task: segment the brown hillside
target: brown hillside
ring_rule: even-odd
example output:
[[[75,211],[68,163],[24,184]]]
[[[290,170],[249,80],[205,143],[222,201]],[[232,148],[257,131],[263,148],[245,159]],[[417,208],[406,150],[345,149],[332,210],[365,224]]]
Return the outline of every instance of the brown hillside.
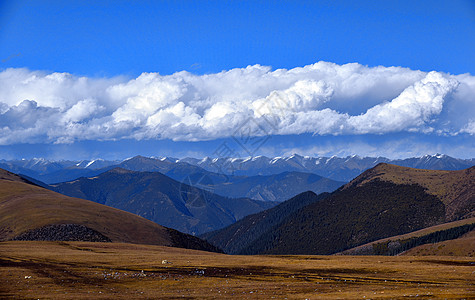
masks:
[[[202,242],[196,238],[189,236],[159,225],[136,215],[90,201],[65,196],[22,181],[20,177],[8,172],[1,170],[0,189],[0,241],[9,240],[22,233],[49,225],[56,224],[74,224],[86,226],[104,235],[114,242],[120,242],[169,246],[181,246],[186,247],[191,244]],[[195,248],[203,250],[209,250],[201,245]]]
[[[372,181],[379,180],[391,182],[397,184],[417,184],[425,188],[428,193],[437,197],[443,202],[446,207],[446,217],[447,221],[451,221],[474,216],[475,204],[475,166],[464,170],[454,171],[427,170],[404,167],[382,163],[363,173],[342,188],[345,189],[354,186],[362,186]]]
[[[394,236],[374,241],[354,248],[348,249],[335,255],[375,255],[374,249],[380,245],[392,243],[399,241],[410,240],[408,239],[423,237],[435,232],[447,230],[471,224],[475,224],[475,217],[471,218],[456,221],[433,226],[402,235]],[[425,245],[419,246],[417,248],[426,246]],[[449,241],[443,241],[446,242],[451,242]],[[475,247],[474,250],[475,253]]]
[[[20,176],[2,169],[0,169],[0,180],[5,180],[9,181],[20,182],[28,183],[30,182],[26,180]]]
[[[409,250],[400,255],[415,256],[458,256],[475,257],[475,231],[472,231],[457,239],[450,240],[432,244],[427,244],[416,247]]]

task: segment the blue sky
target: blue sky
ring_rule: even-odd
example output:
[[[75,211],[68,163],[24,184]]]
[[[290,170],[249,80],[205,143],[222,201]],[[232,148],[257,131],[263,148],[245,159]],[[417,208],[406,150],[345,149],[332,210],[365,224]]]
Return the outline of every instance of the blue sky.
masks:
[[[143,72],[158,72],[162,74],[171,74],[177,71],[186,70],[201,74],[258,64],[281,68],[291,68],[311,64],[321,60],[341,64],[355,62],[365,65],[402,66],[425,71],[437,70],[457,74],[468,72],[474,73],[475,61],[473,52],[475,45],[475,2],[456,1],[137,1],[3,1],[0,23],[1,55],[2,60],[10,58],[2,67],[26,67],[36,70],[46,70],[91,76],[138,75]]]
[[[288,155],[294,152],[305,155],[380,155],[397,158],[439,152],[459,157],[475,157],[475,79],[475,1],[461,1],[99,1],[0,1],[0,155],[6,158],[27,157],[72,158],[123,158],[134,155],[211,156],[225,142],[234,145],[237,155]],[[236,142],[236,130],[245,126],[258,135],[270,137],[260,147],[250,150]],[[289,111],[276,114],[275,105],[279,102],[285,104]],[[265,112],[260,109],[270,103]]]

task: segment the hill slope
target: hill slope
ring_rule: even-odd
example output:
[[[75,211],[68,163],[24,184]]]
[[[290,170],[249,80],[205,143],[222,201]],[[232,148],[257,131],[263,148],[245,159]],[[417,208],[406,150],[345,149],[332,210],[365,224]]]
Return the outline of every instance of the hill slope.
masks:
[[[407,251],[402,253],[401,255],[414,256],[456,256],[475,257],[475,230],[473,230],[459,238],[440,242],[436,243],[425,244],[411,249]],[[475,263],[472,263],[472,267],[475,264]]]
[[[19,182],[26,183],[30,184],[31,182],[27,179],[18,175],[2,169],[0,169],[0,180],[14,182]]]
[[[207,243],[196,238],[159,225],[136,215],[89,201],[65,196],[28,183],[21,177],[0,169],[0,241],[13,239],[19,235],[41,229],[51,225],[68,224],[87,228],[99,233],[113,242],[121,242],[183,247],[211,251],[217,250]]]
[[[246,248],[255,241],[262,235],[270,231],[277,226],[290,215],[301,208],[310,204],[321,200],[328,196],[328,193],[324,193],[317,196],[315,193],[309,191],[296,196],[280,204],[273,208],[248,216],[241,220],[223,229],[203,234],[200,237],[207,240],[216,245],[221,245],[222,249],[227,253],[234,254],[242,253],[242,250]]]
[[[244,254],[330,254],[383,238],[403,234],[457,219],[470,216],[473,211],[475,184],[473,178],[474,168],[458,171],[434,171],[418,170],[385,164],[381,164],[365,172],[346,185],[320,201],[316,201],[288,215],[275,226],[237,252]],[[221,232],[227,232],[228,228],[213,234],[221,237],[217,240],[207,237],[210,242],[225,248],[227,240],[234,239],[241,233],[236,230],[226,233],[225,237],[221,236]],[[247,232],[259,230],[251,227]],[[239,228],[237,223],[233,228]]]
[[[460,238],[470,232],[475,231],[475,217],[472,218],[456,221],[430,227],[406,234],[387,238],[379,240],[344,251],[338,254],[351,255],[397,255],[401,253],[412,249],[420,245],[433,244],[439,242],[453,240]],[[472,254],[475,254],[475,248],[471,249]]]
[[[386,164],[381,164],[376,167],[365,172],[343,187],[342,190],[352,187],[359,186],[363,186],[373,181],[379,180],[396,184],[415,184],[424,188],[427,193],[435,196],[442,201],[446,208],[446,217],[447,221],[452,221],[473,216],[475,209],[475,167],[471,167],[465,170],[451,171],[429,170],[417,169]]]
[[[56,191],[66,195],[85,199],[128,211],[163,225],[187,233],[198,234],[225,227],[246,216],[274,206],[274,203],[253,200],[244,198],[234,199],[223,197],[176,181],[158,172],[136,172],[117,168],[90,178],[80,178],[74,181],[57,184],[52,186]]]

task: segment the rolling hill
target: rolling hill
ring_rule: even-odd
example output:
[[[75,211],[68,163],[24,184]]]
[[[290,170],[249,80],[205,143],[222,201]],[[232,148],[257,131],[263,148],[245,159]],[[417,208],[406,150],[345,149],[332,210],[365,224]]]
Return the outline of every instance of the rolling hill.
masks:
[[[404,252],[415,253],[411,249],[418,247],[421,245],[433,244],[446,241],[452,241],[461,238],[466,239],[466,235],[473,231],[475,234],[475,217],[447,223],[426,228],[406,234],[387,238],[379,240],[344,251],[338,254],[349,255],[397,255]],[[475,248],[471,247],[460,247],[456,252],[467,251],[467,256],[471,256],[475,255]]]
[[[446,216],[447,222],[474,216],[475,206],[475,167],[471,167],[465,170],[451,171],[431,170],[417,169],[386,164],[381,164],[374,168],[365,172],[343,187],[342,190],[354,187],[363,186],[374,181],[378,181],[390,182],[401,185],[418,185],[424,188],[427,193],[436,196],[444,205],[446,209]]]
[[[242,254],[331,254],[376,240],[407,233],[446,222],[473,216],[475,197],[475,167],[458,171],[439,171],[419,170],[387,164],[381,164],[363,173],[352,181],[318,202],[316,196],[306,195],[315,199],[309,204],[277,221],[273,227],[257,235],[252,233],[261,229],[248,224],[244,225],[246,218],[205,238],[213,244],[227,249],[230,240],[243,239],[238,235],[245,234],[248,239],[246,247],[234,248],[231,253]],[[243,234],[241,226],[249,226]],[[263,211],[254,218],[264,217]],[[265,221],[273,223],[269,219]]]
[[[108,241],[180,247],[210,251],[217,251],[218,249],[197,238],[160,225],[130,213],[86,200],[68,197],[32,184],[21,177],[4,170],[0,169],[0,241],[12,240],[18,237],[24,240],[28,236],[43,239],[45,230],[48,235],[53,237],[59,233],[54,230],[71,229],[77,232],[81,230],[87,234],[96,234]],[[67,239],[75,240],[70,235]]]
[[[73,181],[52,185],[54,190],[65,195],[89,200],[134,213],[162,225],[173,228],[186,233],[199,234],[225,227],[246,216],[274,206],[274,203],[241,198],[233,199],[217,195],[209,192],[174,180],[158,172],[141,172],[131,171],[120,168],[116,168],[94,177],[77,179]]]
[[[403,256],[456,256],[475,257],[475,229],[469,232],[458,238],[439,242],[437,243],[429,243],[418,246],[410,249],[406,251],[401,254]],[[471,265],[475,265],[475,261]]]

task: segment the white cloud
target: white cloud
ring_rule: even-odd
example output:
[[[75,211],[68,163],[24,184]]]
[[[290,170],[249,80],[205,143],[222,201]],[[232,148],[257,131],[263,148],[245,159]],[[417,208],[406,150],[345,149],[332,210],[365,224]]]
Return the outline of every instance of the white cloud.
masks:
[[[423,79],[416,82],[407,88],[398,96],[390,102],[377,105],[371,108],[364,114],[357,116],[353,116],[348,119],[348,123],[351,127],[350,131],[357,133],[382,133],[406,130],[426,130],[431,131],[430,124],[433,120],[433,116],[439,115],[443,108],[444,100],[448,93],[452,92],[458,87],[458,82],[454,79],[446,79],[439,73],[431,72]]]
[[[475,120],[470,120],[468,124],[459,132],[464,133],[468,133],[472,135],[475,135]]]
[[[101,112],[105,108],[102,106],[98,106],[94,99],[85,99],[81,100],[75,104],[64,113],[63,122],[79,122],[91,117],[96,114]]]
[[[163,77],[157,73],[144,73],[138,77],[130,80],[123,77],[107,78],[95,78],[79,77],[65,73],[48,73],[23,69],[6,69],[0,73],[0,145],[42,142],[67,143],[79,140],[113,140],[125,138],[146,139],[166,139],[195,141],[229,137],[246,121],[253,117],[259,123],[267,125],[264,134],[288,134],[313,133],[318,135],[363,134],[383,134],[391,132],[431,132],[444,135],[475,134],[473,119],[475,112],[475,77],[469,74],[453,75],[437,72],[428,73],[399,67],[367,67],[356,63],[341,65],[325,62],[318,63],[300,68],[272,70],[268,67],[258,65],[198,76],[187,72],[180,72]]]

